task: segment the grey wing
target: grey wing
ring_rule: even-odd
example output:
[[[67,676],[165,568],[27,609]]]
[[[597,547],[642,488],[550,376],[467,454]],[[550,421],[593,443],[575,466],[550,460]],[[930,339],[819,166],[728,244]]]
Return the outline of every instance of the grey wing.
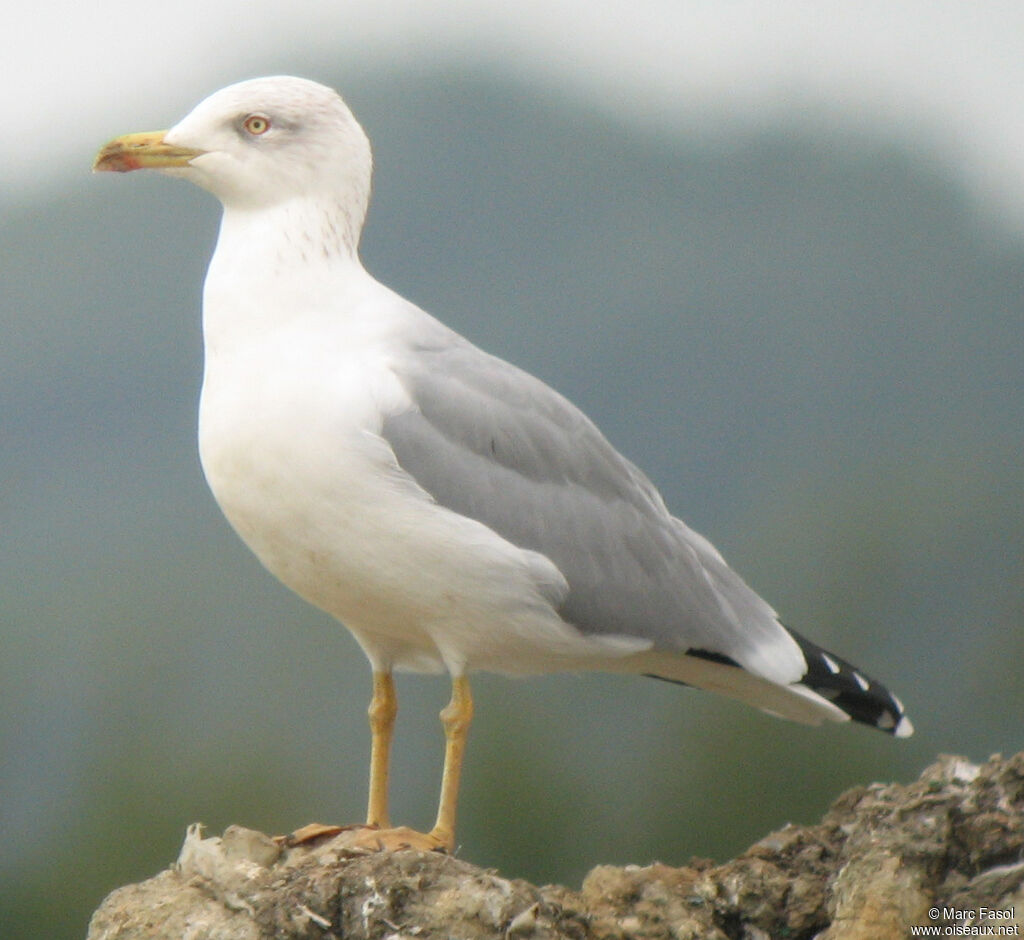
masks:
[[[656,650],[702,654],[732,661],[775,682],[795,682],[807,668],[803,656],[770,607],[733,572],[710,543],[670,515],[652,483],[614,448],[583,413],[540,380],[484,352],[452,333],[418,346],[392,363],[414,406],[386,418],[381,431],[400,464],[441,506],[484,523],[513,544],[546,555],[566,577],[570,590],[558,613],[585,634],[626,635],[652,641]]]

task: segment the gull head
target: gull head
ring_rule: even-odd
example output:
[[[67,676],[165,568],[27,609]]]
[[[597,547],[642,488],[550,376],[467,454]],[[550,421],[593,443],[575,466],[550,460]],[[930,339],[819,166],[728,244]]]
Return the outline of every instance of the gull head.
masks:
[[[369,199],[372,163],[370,145],[362,129],[338,94],[328,87],[297,77],[277,76],[244,81],[217,91],[168,131],[131,134],[114,139],[101,149],[94,164],[94,170],[123,172],[149,168],[187,179],[215,194],[227,210],[259,210],[298,200],[311,200],[340,208],[360,228]]]

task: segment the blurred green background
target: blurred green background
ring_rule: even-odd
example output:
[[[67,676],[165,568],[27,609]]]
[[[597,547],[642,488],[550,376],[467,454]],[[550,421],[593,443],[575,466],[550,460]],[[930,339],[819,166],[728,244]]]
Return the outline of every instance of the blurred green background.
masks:
[[[795,111],[754,131],[681,137],[587,106],[552,83],[528,83],[499,68],[338,63],[292,53],[249,72],[291,70],[339,87],[375,143],[376,191],[362,252],[371,272],[478,343],[543,377],[591,414],[616,446],[648,472],[674,511],[711,539],[791,625],[889,684],[904,700],[919,732],[903,743],[858,727],[803,729],[708,695],[649,680],[593,675],[518,681],[479,675],[460,821],[461,855],[510,876],[575,884],[593,864],[725,858],[787,821],[812,822],[845,786],[914,776],[941,751],[981,758],[1024,748],[1024,657],[1023,236],[980,205],[932,153],[854,125],[825,128]],[[188,822],[285,832],[312,820],[354,822],[364,813],[369,669],[341,626],[294,598],[260,567],[225,524],[202,481],[193,432],[202,358],[197,307],[220,212],[208,195],[160,176],[90,177],[86,151],[77,174],[26,200],[8,192],[0,225],[2,461],[0,565],[0,936],[82,937],[89,913],[114,886],[148,877],[174,860]],[[443,678],[402,677],[392,797],[398,822],[430,825],[440,772]],[[173,123],[184,111],[160,105],[142,126],[100,128],[96,138]]]

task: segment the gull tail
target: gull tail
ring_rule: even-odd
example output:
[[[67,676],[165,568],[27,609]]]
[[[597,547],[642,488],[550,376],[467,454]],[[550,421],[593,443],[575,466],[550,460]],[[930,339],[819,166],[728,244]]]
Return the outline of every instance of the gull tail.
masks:
[[[820,647],[793,631],[788,631],[798,646],[806,665],[803,675],[795,682],[784,684],[750,672],[729,656],[704,650],[690,649],[685,654],[641,653],[638,664],[645,675],[718,693],[743,702],[776,716],[807,724],[820,724],[823,720],[860,722],[900,738],[911,736],[913,728],[899,699],[884,686],[838,656]]]
[[[790,630],[790,634],[800,647],[807,664],[807,670],[800,683],[812,693],[825,699],[855,721],[875,727],[896,737],[909,737],[913,732],[913,727],[900,700],[883,685],[865,674],[846,661]]]

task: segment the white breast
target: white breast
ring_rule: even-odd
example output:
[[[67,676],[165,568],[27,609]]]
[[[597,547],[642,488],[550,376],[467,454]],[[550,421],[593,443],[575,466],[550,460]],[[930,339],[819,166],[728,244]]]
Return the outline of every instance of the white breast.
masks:
[[[424,669],[478,667],[510,672],[547,671],[606,652],[562,622],[552,604],[551,585],[562,578],[546,559],[513,546],[484,525],[437,506],[396,463],[392,451],[378,433],[383,414],[411,405],[390,366],[400,330],[380,317],[389,305],[375,301],[376,320],[316,310],[290,316],[286,322],[247,332],[234,329],[230,339],[209,322],[219,315],[207,292],[207,361],[200,407],[200,456],[209,485],[229,521],[266,567],[299,595],[338,618],[355,634],[375,665]],[[410,315],[395,308],[390,311],[397,320]]]

